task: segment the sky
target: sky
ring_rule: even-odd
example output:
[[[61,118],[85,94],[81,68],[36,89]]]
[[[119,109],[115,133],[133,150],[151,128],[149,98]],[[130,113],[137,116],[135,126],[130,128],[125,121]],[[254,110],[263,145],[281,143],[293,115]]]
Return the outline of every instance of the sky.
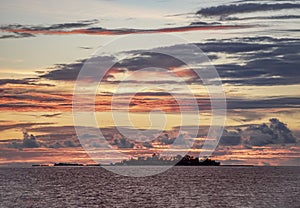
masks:
[[[300,73],[299,2],[280,0],[276,1],[218,0],[214,1],[178,0],[167,1],[77,0],[48,1],[28,0],[2,0],[0,7],[0,117],[0,165],[14,165],[40,163],[47,164],[55,162],[102,163],[116,162],[126,158],[151,155],[155,153],[170,155],[189,153],[194,155],[207,154],[209,148],[214,150],[211,156],[225,164],[282,165],[300,166],[300,91]],[[218,146],[211,142],[210,129],[221,132]],[[211,89],[223,92],[212,99]],[[226,97],[226,106],[219,106]],[[214,118],[220,116],[220,122],[215,122]],[[199,75],[207,76],[205,81]],[[226,111],[226,117],[221,115]],[[214,102],[218,109],[214,109]]]

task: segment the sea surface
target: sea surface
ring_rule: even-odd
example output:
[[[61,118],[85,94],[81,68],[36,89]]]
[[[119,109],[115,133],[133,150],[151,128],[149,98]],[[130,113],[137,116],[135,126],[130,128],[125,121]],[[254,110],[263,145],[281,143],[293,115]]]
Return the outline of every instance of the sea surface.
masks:
[[[183,207],[224,208],[228,207],[251,208],[263,207],[269,208],[274,207],[285,208],[300,207],[300,167],[181,167],[177,166],[157,175],[145,177],[128,177],[115,174],[101,167],[41,167],[19,168],[0,168],[0,207],[41,207],[45,208],[56,207],[124,207],[128,208],[157,207]]]

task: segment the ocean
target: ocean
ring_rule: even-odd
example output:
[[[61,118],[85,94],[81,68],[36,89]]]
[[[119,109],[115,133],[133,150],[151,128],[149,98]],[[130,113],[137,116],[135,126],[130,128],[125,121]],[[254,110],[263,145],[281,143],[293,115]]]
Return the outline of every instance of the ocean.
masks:
[[[183,207],[216,208],[236,207],[243,208],[271,207],[288,208],[300,207],[300,167],[194,167],[184,167],[176,166],[160,174],[146,177],[128,177],[115,174],[101,167],[39,167],[17,168],[0,168],[0,207],[82,207],[124,207],[128,208],[159,207]]]

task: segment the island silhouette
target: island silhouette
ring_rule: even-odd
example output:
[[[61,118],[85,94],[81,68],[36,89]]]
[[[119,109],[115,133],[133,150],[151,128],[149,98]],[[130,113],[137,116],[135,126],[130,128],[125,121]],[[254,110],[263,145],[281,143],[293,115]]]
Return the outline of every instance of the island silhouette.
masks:
[[[203,159],[199,159],[198,157],[194,157],[189,155],[185,155],[183,158],[181,155],[176,155],[178,156],[168,158],[164,157],[160,157],[160,155],[156,153],[155,153],[150,157],[139,157],[136,159],[132,158],[128,160],[124,160],[120,162],[115,163],[114,165],[119,166],[127,166],[148,165],[165,165],[186,166],[219,166],[221,162],[218,162],[207,157]]]
[[[197,157],[186,155],[183,157],[179,155],[172,157],[160,157],[159,153],[155,153],[151,156],[145,157],[140,156],[136,158],[131,158],[127,160],[123,160],[120,162],[112,163],[108,165],[111,166],[146,166],[144,165],[153,166],[170,166],[168,165],[175,166],[219,166],[220,162],[214,160],[207,157],[203,158],[205,159],[200,159]],[[55,162],[53,166],[101,166],[108,166],[104,164],[83,164],[77,163],[59,162]],[[52,165],[39,164],[34,164],[31,166],[52,166]]]

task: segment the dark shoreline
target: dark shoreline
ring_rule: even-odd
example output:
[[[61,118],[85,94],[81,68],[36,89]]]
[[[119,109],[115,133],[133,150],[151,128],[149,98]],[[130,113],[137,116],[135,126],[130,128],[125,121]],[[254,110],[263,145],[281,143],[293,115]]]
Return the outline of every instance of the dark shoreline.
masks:
[[[30,166],[33,167],[99,167],[103,166],[110,167],[129,167],[146,166],[151,167],[160,166],[164,166],[189,167],[282,167],[280,166],[264,166],[246,165],[219,165],[215,166],[211,165],[141,165],[116,165],[102,164],[104,165],[96,164],[70,164],[50,165],[46,165],[34,164]],[[286,166],[281,166],[284,167]]]

